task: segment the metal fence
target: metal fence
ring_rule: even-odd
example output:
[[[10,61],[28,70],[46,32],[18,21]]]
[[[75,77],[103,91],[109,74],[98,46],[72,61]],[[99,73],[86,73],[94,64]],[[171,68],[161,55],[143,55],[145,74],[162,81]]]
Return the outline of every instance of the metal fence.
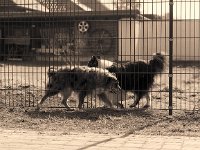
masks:
[[[123,63],[128,62],[137,62],[143,59],[147,63],[151,60],[153,53],[160,52],[164,52],[168,62],[164,71],[155,77],[153,85],[149,90],[149,94],[151,98],[151,109],[161,109],[168,110],[171,115],[173,110],[199,110],[200,104],[200,68],[200,8],[200,4],[199,0],[158,0],[154,1],[144,0],[31,0],[27,1],[21,0],[0,0],[0,106],[15,107],[36,107],[38,102],[44,94],[48,77],[47,73],[50,68],[58,69],[66,67],[68,65],[87,65],[92,55],[99,56],[103,59],[115,62],[118,67]],[[89,108],[94,107],[98,107],[103,105],[94,94],[89,94],[85,100],[84,107]],[[122,95],[118,96],[119,100],[127,109],[133,101],[134,94],[127,90],[126,96]],[[61,97],[57,94],[42,106],[44,107],[61,108],[60,102]],[[69,100],[70,106],[77,107],[77,94],[73,93]],[[146,101],[145,97],[140,100],[139,107],[145,106]],[[114,99],[110,95],[109,99]]]

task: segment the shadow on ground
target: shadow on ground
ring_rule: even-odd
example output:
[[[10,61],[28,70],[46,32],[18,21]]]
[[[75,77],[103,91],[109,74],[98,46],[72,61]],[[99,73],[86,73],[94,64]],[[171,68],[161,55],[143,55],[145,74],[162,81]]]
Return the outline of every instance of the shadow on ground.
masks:
[[[75,119],[83,119],[87,120],[94,121],[98,120],[99,118],[103,116],[103,117],[108,116],[115,117],[130,116],[135,116],[146,117],[151,116],[151,111],[148,111],[144,109],[126,109],[120,110],[114,109],[97,108],[93,109],[86,109],[79,111],[65,111],[64,109],[58,110],[43,111],[27,110],[26,109],[25,114],[32,118],[40,118],[42,119],[49,118],[49,116],[58,118]]]

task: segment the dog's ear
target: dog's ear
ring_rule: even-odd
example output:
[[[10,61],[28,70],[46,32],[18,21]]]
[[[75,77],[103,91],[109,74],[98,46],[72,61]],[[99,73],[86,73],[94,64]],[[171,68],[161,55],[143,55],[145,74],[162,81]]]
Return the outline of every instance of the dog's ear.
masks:
[[[92,60],[97,58],[95,57],[97,56],[92,56],[91,58]]]
[[[48,77],[51,77],[55,75],[55,73],[54,68],[50,67],[47,74],[48,74]]]
[[[97,59],[100,59],[100,56],[96,56]]]
[[[92,56],[92,59],[100,59],[100,56]]]
[[[51,71],[47,73],[49,78],[50,77],[51,77],[55,75],[55,72]]]

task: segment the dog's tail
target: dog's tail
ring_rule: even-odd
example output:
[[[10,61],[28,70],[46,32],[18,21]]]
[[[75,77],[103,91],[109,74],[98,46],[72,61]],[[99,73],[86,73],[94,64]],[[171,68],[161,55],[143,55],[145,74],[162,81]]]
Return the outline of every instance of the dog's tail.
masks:
[[[160,73],[165,69],[166,63],[166,56],[162,51],[161,53],[157,53],[153,54],[153,56],[151,60],[150,59],[149,64],[151,67],[153,72]]]

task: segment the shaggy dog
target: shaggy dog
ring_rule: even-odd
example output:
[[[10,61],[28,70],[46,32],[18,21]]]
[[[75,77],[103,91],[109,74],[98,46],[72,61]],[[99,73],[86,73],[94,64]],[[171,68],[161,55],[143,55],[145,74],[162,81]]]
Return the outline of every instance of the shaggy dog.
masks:
[[[92,56],[91,60],[88,62],[88,66],[91,67],[101,67],[106,69],[113,73],[115,73],[118,80],[121,88],[126,91],[131,91],[135,94],[135,99],[134,103],[129,106],[131,107],[135,107],[139,102],[142,97],[146,96],[147,100],[147,104],[143,107],[147,109],[150,105],[150,98],[148,93],[153,84],[155,76],[162,72],[164,69],[166,63],[166,59],[164,54],[160,53],[155,53],[150,61],[147,63],[143,61],[131,62],[126,63],[122,65],[106,60],[102,60],[96,56]]]
[[[67,100],[71,95],[73,91],[78,93],[79,101],[79,103],[78,108],[81,109],[84,102],[84,98],[85,98],[87,94],[91,93],[94,89],[98,96],[100,100],[101,100],[106,104],[111,107],[113,107],[112,103],[110,101],[107,97],[105,93],[106,92],[117,93],[121,89],[119,85],[119,83],[115,75],[111,73],[106,70],[99,68],[92,68],[85,66],[77,66],[73,67],[67,67],[63,69],[61,69],[55,72],[50,70],[48,74],[49,80],[45,94],[44,96],[38,104],[38,109],[40,108],[43,103],[48,97],[53,96],[59,93],[63,96],[62,103],[68,110],[71,110],[68,104],[67,105]]]

